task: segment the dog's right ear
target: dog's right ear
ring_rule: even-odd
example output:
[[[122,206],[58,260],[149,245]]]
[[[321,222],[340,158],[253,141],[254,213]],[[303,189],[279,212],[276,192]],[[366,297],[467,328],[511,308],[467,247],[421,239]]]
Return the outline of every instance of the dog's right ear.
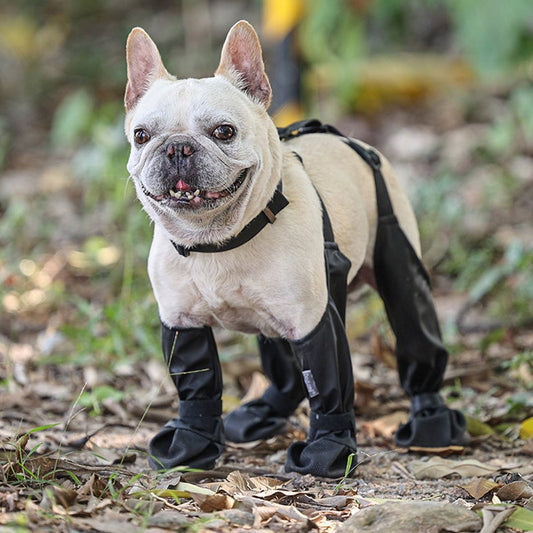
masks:
[[[130,33],[127,40],[126,50],[127,62],[127,75],[128,79],[124,99],[126,111],[128,112],[133,108],[155,80],[159,78],[171,78],[163,64],[158,50],[155,44],[149,36],[142,28],[136,27]]]

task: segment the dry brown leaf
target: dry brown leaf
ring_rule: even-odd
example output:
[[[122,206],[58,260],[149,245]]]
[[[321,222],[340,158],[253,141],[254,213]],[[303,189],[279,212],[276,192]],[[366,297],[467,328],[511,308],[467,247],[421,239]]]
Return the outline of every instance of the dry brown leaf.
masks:
[[[47,491],[56,503],[61,505],[66,509],[73,505],[76,501],[78,495],[76,490],[61,487],[57,486],[50,486]]]
[[[463,489],[469,493],[473,498],[477,499],[481,498],[490,492],[501,486],[499,483],[481,478],[477,478],[465,485],[459,485],[459,487]]]
[[[305,515],[295,507],[291,505],[284,505],[273,502],[268,502],[268,506],[269,505],[276,509],[278,515],[282,517],[287,519],[294,520],[308,524],[310,523],[309,518]],[[267,502],[259,498],[255,497],[248,497],[247,500],[253,502],[254,504],[264,506]]]
[[[395,353],[393,348],[380,336],[376,330],[373,330],[371,337],[371,348],[373,356],[379,361],[382,362],[389,368],[395,369],[397,365]]]
[[[367,422],[363,422],[361,427],[364,432],[368,434],[370,438],[374,438],[380,436],[391,440],[400,424],[407,422],[409,415],[404,411],[398,411],[381,417],[375,420]]]
[[[460,446],[452,445],[445,447],[424,447],[414,446],[408,447],[409,451],[421,454],[436,455],[443,457],[453,455],[462,454],[465,450],[465,446]]]
[[[265,391],[269,387],[269,382],[267,378],[260,372],[255,372],[253,373],[250,385],[246,393],[240,402],[244,403],[260,398]]]
[[[228,493],[233,496],[237,492],[243,494],[250,490],[250,477],[246,474],[239,471],[235,471],[228,474],[226,480],[221,483],[221,488]]]
[[[476,460],[472,459],[460,461],[454,461],[437,457],[433,457],[426,461],[413,461],[409,466],[409,470],[414,474],[417,479],[437,479],[453,475],[458,475],[461,477],[473,477],[493,474],[500,469],[489,464],[484,464]]]
[[[107,483],[94,473],[92,473],[89,479],[78,490],[78,498],[83,501],[83,497],[88,497],[92,495],[97,498],[101,497],[107,489]]]
[[[533,487],[525,481],[515,481],[501,487],[496,494],[501,500],[513,501],[517,501],[524,498],[528,498],[533,497]]]
[[[278,479],[270,477],[262,476],[257,476],[249,479],[250,485],[255,489],[259,491],[272,489],[278,487],[284,483],[284,482]]]
[[[219,493],[211,495],[207,495],[194,493],[191,493],[192,498],[197,504],[203,512],[211,512],[225,510],[234,508],[235,500],[228,495],[227,494]]]

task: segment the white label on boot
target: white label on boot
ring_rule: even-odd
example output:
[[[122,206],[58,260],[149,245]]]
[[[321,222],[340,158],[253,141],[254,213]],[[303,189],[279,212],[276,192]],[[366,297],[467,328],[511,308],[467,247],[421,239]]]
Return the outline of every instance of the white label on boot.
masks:
[[[302,372],[305,385],[307,389],[309,398],[317,397],[319,394],[316,383],[311,370],[304,370]]]

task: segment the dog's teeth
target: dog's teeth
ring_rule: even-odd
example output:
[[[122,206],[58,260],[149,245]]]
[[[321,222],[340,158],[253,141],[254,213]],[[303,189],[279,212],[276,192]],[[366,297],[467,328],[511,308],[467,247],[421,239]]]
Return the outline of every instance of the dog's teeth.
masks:
[[[176,195],[176,194],[173,190],[169,190],[169,192],[170,196],[175,197]]]
[[[186,196],[188,200],[190,200],[195,196],[192,193],[188,192],[186,192]]]
[[[198,189],[194,191],[194,196],[196,197],[200,195],[200,190]]]
[[[175,193],[175,197],[179,199],[179,197],[180,199],[182,195],[182,191],[179,191]]]

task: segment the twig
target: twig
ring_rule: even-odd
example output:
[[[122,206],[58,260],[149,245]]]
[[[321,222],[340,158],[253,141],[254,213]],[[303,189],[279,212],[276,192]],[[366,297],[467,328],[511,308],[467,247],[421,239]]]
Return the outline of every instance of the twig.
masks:
[[[515,507],[511,507],[499,512],[494,516],[491,511],[487,509],[482,509],[483,523],[483,527],[479,533],[494,533],[498,531],[499,526],[505,522],[515,511]]]

